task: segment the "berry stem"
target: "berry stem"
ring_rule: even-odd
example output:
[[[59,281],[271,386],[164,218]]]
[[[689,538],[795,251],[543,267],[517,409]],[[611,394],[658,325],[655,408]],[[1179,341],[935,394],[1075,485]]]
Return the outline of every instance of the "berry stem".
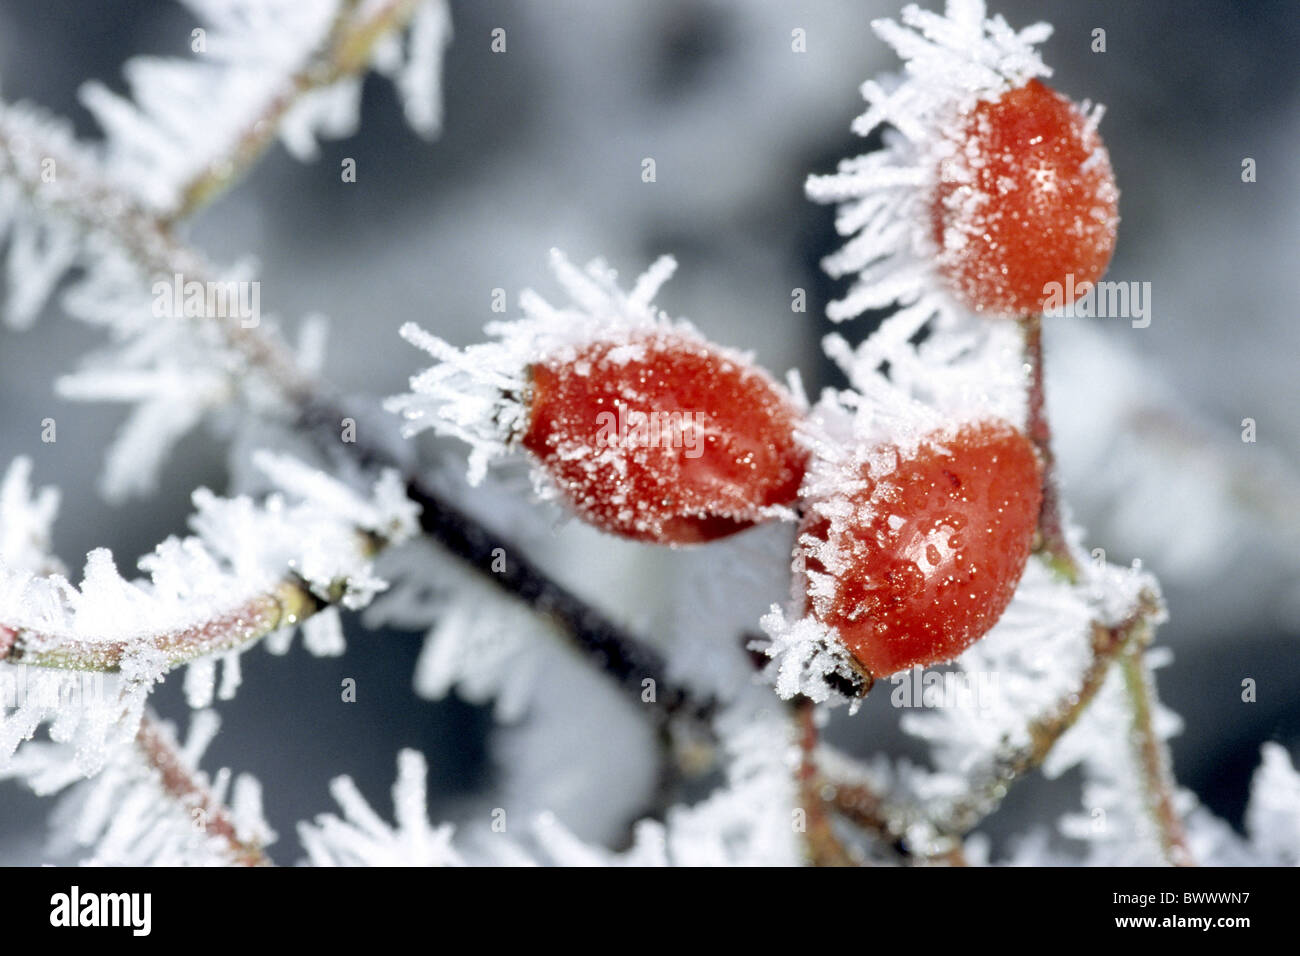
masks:
[[[805,848],[809,864],[820,867],[842,867],[859,865],[834,833],[823,794],[824,783],[819,774],[815,757],[818,740],[815,705],[808,698],[798,697],[791,706],[799,736],[800,762],[797,775],[799,804],[805,815]]]
[[[1041,314],[1034,313],[1022,317],[1021,324],[1024,335],[1024,360],[1029,379],[1027,432],[1038,450],[1043,466],[1043,491],[1038,526],[1036,549],[1046,560],[1056,574],[1070,583],[1077,583],[1080,569],[1065,536],[1055,459],[1051,443],[1051,430],[1045,407],[1044,358]]]
[[[1109,673],[1111,664],[1119,660],[1132,713],[1135,746],[1146,803],[1158,831],[1163,855],[1171,865],[1193,865],[1182,822],[1173,803],[1173,781],[1168,750],[1154,730],[1152,713],[1155,694],[1144,652],[1151,639],[1154,616],[1160,604],[1153,595],[1144,595],[1137,616],[1117,630],[1095,624],[1094,660],[1085,674],[1081,690],[1055,720],[1030,726],[1035,744],[995,770],[991,786],[982,791],[990,810],[995,809],[1009,781],[1040,764],[1062,733],[1077,720]],[[1043,498],[1039,521],[1039,550],[1053,570],[1070,584],[1078,584],[1081,571],[1064,533],[1054,455],[1051,448],[1051,431],[1045,408],[1044,363],[1041,313],[1023,316],[1025,364],[1030,377],[1028,431],[1044,462]],[[965,805],[959,817],[974,809],[979,816],[977,802]]]

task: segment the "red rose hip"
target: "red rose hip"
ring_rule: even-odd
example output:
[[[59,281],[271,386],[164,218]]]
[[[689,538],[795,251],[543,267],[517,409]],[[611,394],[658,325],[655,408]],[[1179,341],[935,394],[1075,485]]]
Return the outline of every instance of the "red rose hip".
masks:
[[[940,163],[937,192],[931,206],[933,237],[940,248],[938,271],[952,293],[969,309],[999,315],[1024,315],[1042,312],[1053,282],[1068,290],[1067,275],[1078,292],[1104,275],[1116,242],[1118,193],[1108,155],[1089,117],[1071,102],[1035,79],[990,101],[983,101],[960,122],[957,149]]]
[[[772,507],[794,503],[803,477],[806,453],[795,441],[794,426],[800,414],[787,394],[762,371],[700,339],[676,332],[656,331],[613,342],[592,342],[556,361],[540,361],[531,366],[523,446],[534,455],[578,515],[605,531],[634,539],[671,545],[705,542],[737,532],[771,515]]]
[[[1040,465],[1031,441],[1006,423],[966,425],[954,434],[930,436],[886,474],[873,477],[865,464],[843,477],[856,489],[830,506],[810,510],[797,545],[808,583],[808,612],[834,632],[864,670],[877,677],[953,659],[990,629],[1010,602],[1031,550],[1042,494]]]

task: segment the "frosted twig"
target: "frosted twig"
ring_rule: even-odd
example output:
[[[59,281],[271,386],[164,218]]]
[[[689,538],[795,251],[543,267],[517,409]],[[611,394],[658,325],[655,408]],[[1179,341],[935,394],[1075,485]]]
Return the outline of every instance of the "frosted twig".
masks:
[[[375,46],[383,37],[404,27],[422,0],[391,0],[363,16],[358,16],[361,5],[359,0],[344,0],[337,11],[329,32],[319,51],[286,79],[283,88],[247,126],[227,155],[212,163],[181,188],[178,204],[164,219],[167,223],[188,217],[234,185],[274,142],[282,119],[305,95],[365,71]]]
[[[818,773],[815,757],[818,738],[815,707],[811,700],[801,697],[792,702],[791,710],[799,728],[800,762],[797,774],[800,800],[805,817],[805,849],[810,863],[815,866],[853,866],[857,863],[834,832],[822,792],[822,782]]]
[[[1094,621],[1092,640],[1092,656],[1076,687],[1053,707],[1028,725],[1030,744],[998,754],[974,779],[967,795],[953,804],[936,824],[941,832],[957,835],[970,832],[984,818],[996,810],[1011,785],[1042,764],[1057,742],[1080,718],[1103,685],[1111,667],[1122,654],[1135,648],[1138,654],[1149,639],[1153,619],[1161,610],[1155,595],[1144,592],[1131,615],[1112,627]]]
[[[669,679],[663,656],[548,575],[521,549],[415,479],[407,484],[407,495],[421,506],[420,525],[422,532],[477,570],[505,592],[556,623],[585,658],[631,694],[641,695],[646,678],[655,682],[658,705],[651,709],[661,720],[680,715],[703,720],[713,712],[714,701],[697,696]],[[510,556],[503,569],[491,571],[501,548]]]
[[[120,669],[127,656],[146,646],[165,655],[169,670],[198,658],[248,645],[277,630],[295,625],[329,605],[316,597],[301,579],[291,577],[284,580],[274,589],[242,603],[226,613],[187,627],[132,639],[107,642],[72,639],[27,628],[7,627],[0,621],[0,659],[34,666],[75,670],[115,672]]]
[[[230,810],[216,799],[205,785],[198,780],[182,758],[171,734],[146,714],[142,719],[136,737],[137,746],[148,765],[157,772],[162,790],[199,820],[205,832],[219,837],[227,843],[235,864],[246,866],[269,866],[273,863],[260,846],[243,840],[239,837]]]
[[[1067,730],[1099,688],[1111,663],[1117,655],[1125,680],[1137,740],[1136,755],[1146,802],[1160,835],[1162,852],[1172,865],[1190,865],[1192,861],[1181,820],[1173,804],[1172,783],[1167,749],[1155,732],[1152,722],[1153,689],[1145,656],[1146,646],[1150,643],[1155,601],[1147,600],[1129,634],[1121,635],[1095,624],[1103,640],[1094,639],[1094,660],[1084,678],[1084,693],[1078,694],[1073,716],[1049,728],[1042,753],[1028,766],[1036,766],[1059,737],[1056,727]],[[1044,364],[1041,314],[1032,314],[1022,319],[1026,363],[1030,374],[1028,430],[1044,462],[1043,498],[1038,527],[1039,548],[1057,573],[1072,583],[1078,581],[1079,566],[1065,534],[1049,422],[1045,411]]]
[[[1167,749],[1155,730],[1153,720],[1153,687],[1142,641],[1136,641],[1127,646],[1119,659],[1132,712],[1135,754],[1147,808],[1157,829],[1162,852],[1167,862],[1176,866],[1189,866],[1194,864],[1188,845],[1183,823],[1174,805],[1173,784]]]
[[[1038,450],[1043,464],[1043,491],[1038,526],[1037,550],[1043,553],[1056,573],[1072,584],[1078,580],[1077,563],[1065,534],[1054,454],[1051,445],[1051,430],[1045,407],[1044,360],[1042,337],[1042,315],[1032,313],[1021,320],[1024,337],[1024,355],[1029,374],[1027,431]]]
[[[100,236],[125,253],[142,273],[142,282],[179,275],[205,285],[218,277],[218,272],[203,254],[181,241],[154,213],[98,174],[79,167],[78,162],[51,143],[34,141],[30,131],[10,129],[8,112],[0,108],[0,173],[17,183],[30,200],[73,224],[85,236]],[[303,373],[285,346],[265,331],[233,321],[208,318],[224,339],[251,367],[262,370],[277,389],[293,401],[301,402],[316,391],[316,384]],[[41,179],[42,161],[53,160],[59,171],[57,179],[48,183]]]

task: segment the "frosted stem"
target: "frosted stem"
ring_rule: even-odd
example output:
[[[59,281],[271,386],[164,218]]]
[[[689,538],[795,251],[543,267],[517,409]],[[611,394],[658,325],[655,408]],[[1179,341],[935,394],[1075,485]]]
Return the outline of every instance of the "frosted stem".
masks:
[[[1042,337],[1042,315],[1034,314],[1022,318],[1025,363],[1030,379],[1028,391],[1028,433],[1037,448],[1044,467],[1042,501],[1039,518],[1037,550],[1046,556],[1054,571],[1072,584],[1078,580],[1078,567],[1065,536],[1055,459],[1051,444],[1051,430],[1045,407],[1044,361]]]
[[[385,36],[406,25],[421,0],[391,0],[364,17],[358,17],[360,0],[344,0],[340,5],[328,35],[318,52],[287,78],[282,89],[248,125],[236,140],[229,154],[211,163],[182,188],[177,206],[165,219],[170,222],[188,217],[212,201],[236,183],[275,141],[281,121],[298,102],[309,93],[365,71],[376,43]]]
[[[1153,721],[1154,689],[1142,642],[1135,642],[1126,648],[1120,659],[1126,689],[1132,709],[1134,748],[1148,811],[1157,829],[1162,852],[1167,862],[1176,866],[1194,865],[1187,843],[1183,823],[1174,805],[1174,787],[1168,750],[1156,732]]]
[[[1030,744],[1001,753],[980,773],[975,776],[969,793],[951,807],[936,824],[943,833],[966,834],[998,808],[1012,784],[1041,765],[1061,737],[1078,721],[1103,685],[1115,661],[1128,649],[1143,646],[1149,639],[1152,619],[1160,607],[1155,595],[1143,593],[1138,606],[1128,618],[1113,627],[1093,622],[1092,656],[1075,689],[1028,726]]]
[[[160,786],[166,794],[183,807],[206,833],[220,837],[228,845],[234,864],[245,866],[271,866],[272,862],[259,845],[240,840],[230,810],[216,800],[205,784],[200,781],[182,759],[173,739],[154,719],[147,715],[142,718],[136,738],[137,745],[147,764],[158,773]]]
[[[480,573],[507,594],[523,602],[535,612],[553,621],[582,655],[636,699],[643,693],[645,680],[654,680],[657,704],[651,712],[662,720],[679,715],[706,720],[715,707],[713,700],[699,697],[668,679],[664,657],[544,572],[523,550],[414,478],[407,484],[407,496],[421,505],[420,527],[425,534]],[[502,569],[496,559],[501,553],[507,556]]]
[[[31,201],[73,224],[83,234],[102,237],[126,254],[142,273],[142,284],[179,275],[203,284],[222,278],[206,257],[177,238],[169,226],[127,194],[100,177],[87,172],[49,143],[32,142],[25,136],[7,129],[0,115],[0,173],[15,181]],[[316,390],[315,382],[301,371],[290,353],[278,339],[257,327],[245,328],[238,322],[210,317],[199,321],[210,323],[251,368],[261,370],[279,391],[295,402],[306,401]],[[32,156],[54,159],[59,173],[57,180],[47,183],[39,178],[40,164],[30,162]]]
[[[75,670],[112,672],[119,670],[128,655],[146,646],[165,653],[169,670],[201,657],[247,645],[283,627],[293,626],[326,606],[297,579],[286,579],[274,590],[257,596],[220,616],[182,628],[130,640],[109,642],[67,638],[23,628],[11,628],[0,624],[0,659],[35,666]]]
[[[995,770],[991,786],[985,788],[983,796],[995,809],[1008,782],[1041,763],[1062,733],[1076,721],[1103,683],[1111,663],[1118,657],[1132,711],[1134,736],[1145,799],[1159,833],[1162,851],[1167,861],[1175,865],[1192,865],[1182,823],[1173,804],[1173,784],[1167,749],[1155,732],[1152,722],[1154,692],[1143,652],[1151,637],[1154,598],[1146,595],[1145,608],[1130,625],[1119,630],[1094,625],[1094,656],[1079,694],[1072,698],[1053,720],[1030,727],[1035,744]],[[1039,549],[1059,575],[1072,583],[1078,582],[1079,568],[1064,533],[1054,455],[1051,448],[1051,431],[1045,408],[1044,363],[1041,314],[1023,317],[1025,360],[1030,377],[1028,430],[1045,464],[1043,498],[1038,527]],[[976,810],[976,804],[967,804],[962,811]]]
[[[815,758],[818,736],[815,720],[815,705],[806,698],[795,698],[791,708],[799,733],[800,762],[797,772],[798,795],[804,815],[804,844],[808,862],[813,865],[838,867],[858,865],[833,831],[823,792],[823,782],[818,773]]]

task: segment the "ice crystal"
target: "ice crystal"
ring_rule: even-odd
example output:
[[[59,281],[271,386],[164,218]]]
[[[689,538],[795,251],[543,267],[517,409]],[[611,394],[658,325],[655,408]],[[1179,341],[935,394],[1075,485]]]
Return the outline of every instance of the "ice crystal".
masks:
[[[381,570],[396,583],[367,609],[366,622],[372,626],[382,624],[411,629],[427,629],[424,645],[416,664],[413,687],[423,697],[439,700],[454,689],[465,699],[479,704],[494,700],[496,719],[510,724],[523,716],[533,694],[539,654],[553,638],[544,622],[524,606],[499,599],[491,586],[426,543],[414,542],[381,558]]]
[[[310,863],[317,866],[463,866],[463,860],[451,844],[454,828],[447,824],[432,826],[427,819],[426,786],[427,767],[423,755],[414,750],[403,750],[398,757],[398,775],[392,793],[396,825],[387,825],[364,799],[351,778],[344,776],[334,779],[330,789],[343,815],[321,814],[312,823],[299,823],[299,833]]]
[[[344,816],[326,814],[298,827],[310,862],[316,865],[421,866],[463,865],[662,866],[796,865],[801,858],[795,825],[793,771],[799,758],[789,724],[779,708],[752,700],[723,714],[718,725],[729,757],[726,783],[699,803],[670,807],[663,822],[643,819],[633,827],[633,846],[619,854],[581,839],[553,813],[533,813],[520,834],[508,829],[485,836],[466,835],[453,846],[454,826],[429,823],[424,789],[425,763],[422,756],[410,750],[400,753],[398,778],[393,790],[395,825],[386,824],[364,800],[349,777],[337,778],[331,788]]]
[[[1269,865],[1300,866],[1300,776],[1285,748],[1271,741],[1262,747],[1262,761],[1252,781],[1250,802],[1246,814],[1246,824],[1254,852]]]
[[[59,504],[59,493],[56,488],[46,487],[33,494],[30,482],[32,463],[28,457],[18,457],[13,460],[0,483],[0,565],[18,572],[43,573],[60,569],[50,552],[50,535]]]

